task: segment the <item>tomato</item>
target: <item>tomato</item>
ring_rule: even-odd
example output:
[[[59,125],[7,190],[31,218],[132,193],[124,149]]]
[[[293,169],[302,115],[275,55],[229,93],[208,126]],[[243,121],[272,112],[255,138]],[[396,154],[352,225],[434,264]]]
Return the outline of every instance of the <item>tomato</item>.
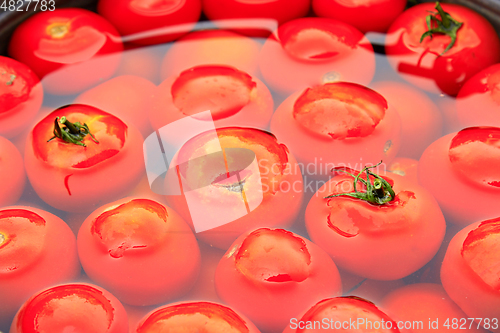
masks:
[[[93,107],[79,104],[73,104],[58,109],[49,114],[34,127],[27,140],[25,155],[26,170],[32,186],[40,197],[51,206],[64,211],[89,211],[124,194],[138,182],[144,171],[142,146],[143,138],[135,127],[126,124],[117,117]],[[66,140],[54,136],[58,131],[65,134]],[[80,129],[69,130],[69,128],[78,125]]]
[[[259,67],[265,82],[272,89],[280,93],[288,95],[302,89],[330,82],[348,81],[367,85],[373,77],[375,69],[375,58],[371,44],[362,33],[355,28],[347,24],[336,20],[324,18],[300,18],[286,23],[280,26],[275,34],[267,39],[259,55]]]
[[[398,175],[403,176],[409,178],[413,182],[418,183],[418,161],[413,159],[408,158],[396,157],[392,162],[387,165],[387,171],[394,173]]]
[[[401,146],[397,156],[418,159],[427,146],[440,137],[441,137],[443,129],[443,118],[439,109],[429,97],[424,93],[408,85],[402,83],[387,81],[373,83],[370,87],[382,95],[399,113],[401,120]]]
[[[23,159],[17,148],[8,140],[0,136],[0,184],[3,184],[0,188],[0,207],[14,204],[18,201],[22,194],[26,183],[26,176]]]
[[[473,223],[457,233],[450,243],[441,267],[441,280],[444,288],[450,297],[465,313],[467,317],[476,318],[475,326],[482,325],[482,327],[493,332],[500,332],[498,311],[500,307],[499,274],[498,263],[500,259],[499,241],[500,231],[500,217],[485,221]]]
[[[77,256],[75,236],[63,220],[52,214],[39,209],[23,206],[10,206],[0,208],[0,294],[2,298],[0,305],[0,328],[7,321],[11,321],[16,312],[25,300],[35,292],[54,284],[72,280],[79,276],[81,270]]]
[[[204,30],[193,32],[179,39],[167,52],[162,62],[161,73],[162,80],[178,74],[190,68],[200,65],[211,65],[216,64],[230,66],[254,76],[257,72],[257,61],[261,46],[258,42],[252,39],[233,32],[222,30]]]
[[[440,8],[433,3],[424,3],[412,7],[401,14],[393,23],[389,29],[385,49],[390,63],[401,75],[404,79],[425,90],[435,93],[443,93],[454,96],[468,79],[481,70],[500,61],[500,40],[494,29],[488,21],[479,14],[463,6],[452,4],[443,4]],[[450,30],[449,35],[442,33],[435,33],[424,35],[428,29],[425,18],[433,14],[434,19],[431,28],[438,29],[437,22],[443,26],[442,30]],[[446,16],[446,21],[442,21],[442,16]],[[436,10],[442,10],[437,14]]]
[[[201,12],[201,0],[175,0],[171,1],[157,0],[98,0],[97,12],[115,26],[122,36],[127,36],[128,41],[140,44],[158,44],[172,41],[178,38],[191,29],[199,19]],[[178,25],[182,25],[184,30],[180,32],[176,29],[167,29],[173,28]]]
[[[310,238],[332,256],[338,266],[350,272],[370,279],[391,280],[402,278],[414,272],[431,260],[438,250],[445,233],[445,220],[438,205],[430,193],[416,183],[403,177],[393,174],[382,177],[370,170],[378,166],[366,167],[360,172],[346,168],[337,168],[337,174],[312,197],[306,209],[305,222]],[[355,184],[354,176],[359,176]]]
[[[238,19],[259,19],[263,18],[275,21],[276,26],[297,18],[308,15],[310,4],[310,0],[272,0],[268,1],[256,0],[202,0],[204,14],[211,20]],[[237,29],[242,33],[255,36],[269,35],[270,31],[263,28],[258,30],[259,27],[254,27],[257,29]]]
[[[260,80],[232,67],[220,65],[203,65],[188,69],[177,76],[170,77],[159,86],[149,114],[152,127],[157,130],[180,119],[190,116],[194,116],[200,112],[210,110],[212,118],[217,128],[231,126],[246,126],[260,128],[266,128],[271,118],[274,108],[273,99],[268,89]],[[177,140],[178,135],[165,133],[170,138],[165,138],[169,143]]]
[[[359,1],[355,0],[312,0],[312,7],[315,14],[321,17],[326,17],[339,20],[349,24],[361,31],[365,33],[369,31],[386,32],[391,24],[403,11],[406,5],[407,0],[363,0]]]
[[[356,297],[337,297],[322,300],[310,308],[300,319],[296,317],[291,318],[289,324],[283,333],[322,332],[326,330],[332,330],[348,332],[371,333],[369,332],[392,333],[399,333],[396,322],[379,309],[372,302]]]
[[[27,66],[11,58],[0,56],[0,135],[9,138],[17,136],[22,131],[29,127],[29,122],[39,110],[43,99],[43,88],[36,74]]]
[[[103,18],[87,10],[76,8],[67,8],[37,13],[19,25],[12,35],[9,46],[9,54],[15,59],[28,65],[43,81],[44,89],[53,94],[72,94],[77,93],[109,77],[115,72],[120,60],[119,54],[123,49],[118,33],[114,27]],[[114,53],[114,56],[106,56]]]
[[[136,48],[129,47],[125,49],[122,55],[122,59],[116,72],[116,76],[125,75],[130,75],[142,77],[150,81],[156,85],[160,83],[160,74],[161,62],[165,52],[164,47],[134,47]]]
[[[195,283],[200,270],[200,252],[195,238],[189,226],[174,210],[150,199],[126,198],[105,205],[90,214],[82,225],[78,234],[78,253],[84,270],[91,279],[117,296],[122,302],[133,305],[150,305],[165,302],[181,296],[187,292]]]
[[[113,78],[97,86],[86,91],[78,96],[74,101],[75,104],[86,104],[112,114],[118,117],[128,124],[133,124],[145,136],[149,135],[152,131],[149,120],[144,111],[149,109],[150,102],[155,95],[156,87],[153,83],[141,77],[130,75],[125,75]]]
[[[10,333],[49,333],[75,332],[98,333],[128,333],[128,326],[127,315],[123,306],[114,296],[107,291],[97,286],[89,284],[67,284],[53,287],[42,291],[32,296],[22,307],[17,314],[11,327]]]
[[[400,330],[402,333],[411,332],[436,332],[436,333],[453,331],[486,332],[475,324],[471,325],[471,321],[467,319],[467,315],[450,299],[441,285],[428,283],[417,283],[402,287],[388,294],[382,302],[381,306],[388,315],[396,321],[404,323],[412,323],[412,329],[408,329],[408,324],[405,330],[402,324]]]
[[[276,110],[271,121],[271,131],[277,135],[289,148],[301,163],[308,165],[320,165],[319,175],[324,176],[329,175],[332,167],[341,165],[359,168],[367,161],[378,161],[383,160],[388,162],[394,158],[399,148],[400,140],[400,119],[395,109],[387,104],[386,100],[378,93],[366,87],[352,83],[342,82],[337,82],[309,88],[300,93],[296,93],[287,98]]]
[[[459,132],[447,135],[437,140],[426,149],[419,162],[418,171],[419,182],[433,194],[447,217],[449,222],[464,225],[483,219],[491,218],[500,215],[500,209],[498,205],[500,198],[500,180],[498,172],[500,164],[500,128],[488,127],[474,127],[465,129]]]
[[[456,102],[457,116],[462,127],[473,126],[493,126],[500,127],[500,64],[495,64],[481,71],[468,80],[459,91]]]
[[[283,330],[293,316],[305,310],[323,298],[341,294],[341,281],[336,266],[326,253],[316,245],[308,240],[289,231],[278,229],[261,228],[241,235],[232,245],[221,260],[217,268],[215,276],[215,284],[218,295],[226,303],[240,310],[246,315],[263,331],[276,332]]]
[[[182,196],[167,195],[167,202],[191,224],[197,233],[197,238],[213,246],[226,250],[237,237],[243,233],[259,227],[288,227],[294,222],[299,212],[303,195],[303,183],[300,168],[291,153],[271,134],[260,130],[248,128],[223,128],[214,133],[210,132],[202,133],[185,144],[172,164],[177,166],[175,180],[182,179]]]

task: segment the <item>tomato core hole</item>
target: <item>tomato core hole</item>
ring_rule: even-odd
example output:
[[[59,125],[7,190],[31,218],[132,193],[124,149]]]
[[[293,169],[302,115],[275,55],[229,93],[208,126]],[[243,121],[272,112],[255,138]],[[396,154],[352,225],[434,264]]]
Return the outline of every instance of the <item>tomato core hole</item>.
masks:
[[[6,236],[5,238],[4,234],[0,233],[0,249],[4,243],[5,241],[6,243]]]
[[[285,230],[279,229],[267,229],[263,228],[255,231],[249,234],[242,244],[235,258],[237,269],[245,276],[258,280],[270,282],[300,282],[309,277],[311,258],[304,240]]]
[[[226,118],[237,113],[245,106],[250,103],[256,91],[256,84],[249,75],[234,68],[225,66],[197,66],[182,72],[172,85],[171,92],[174,105],[184,114],[188,116],[194,115],[200,112],[210,110],[214,120]]]
[[[70,23],[53,23],[48,26],[46,30],[47,34],[51,36],[52,38],[59,39],[64,38],[68,33],[70,29]]]

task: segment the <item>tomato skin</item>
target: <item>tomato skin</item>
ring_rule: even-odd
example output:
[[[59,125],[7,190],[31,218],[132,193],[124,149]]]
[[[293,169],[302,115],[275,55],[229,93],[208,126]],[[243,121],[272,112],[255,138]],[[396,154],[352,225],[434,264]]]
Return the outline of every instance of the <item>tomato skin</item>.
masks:
[[[335,261],[338,266],[350,272],[370,279],[383,280],[395,280],[406,276],[414,272],[431,260],[438,250],[445,233],[445,220],[437,203],[427,190],[408,179],[394,174],[383,175],[394,182],[393,188],[397,198],[379,207],[362,200],[348,197],[335,197],[328,199],[323,198],[336,193],[352,192],[353,177],[339,173],[323,186],[311,199],[307,207],[305,217],[307,231],[312,241],[324,249]]]
[[[156,1],[130,0],[98,0],[97,12],[115,26],[122,36],[131,35],[141,33],[147,33],[151,30],[172,27],[177,25],[188,24],[194,25],[199,19],[201,12],[201,0],[196,0]],[[138,44],[158,44],[172,41],[180,37],[185,33],[170,33],[166,32],[157,36],[148,34],[149,38],[141,37],[143,38],[135,37],[129,41]],[[185,27],[186,32],[191,29]]]
[[[408,158],[396,157],[392,162],[388,164],[387,171],[394,173],[401,176],[409,178],[413,182],[418,183],[418,161],[413,159]]]
[[[386,314],[379,309],[372,302],[356,297],[336,297],[322,300],[313,306],[299,319],[296,317],[294,321],[290,320],[290,324],[282,333],[289,333],[322,332],[326,330],[336,330],[349,332],[353,331],[363,333],[375,332],[388,333],[399,333],[396,323]],[[368,321],[372,322],[372,327],[376,325],[378,321],[379,329],[370,329]],[[321,323],[321,327],[315,326],[314,321]],[[335,326],[336,322],[346,326]],[[351,327],[350,322],[356,323]],[[366,324],[361,324],[363,319]],[[359,326],[357,325],[359,319]]]
[[[382,309],[392,318],[397,321],[422,321],[424,325],[419,327],[418,331],[425,332],[436,332],[463,331],[465,327],[469,332],[487,332],[481,328],[477,329],[477,324],[473,324],[469,329],[470,320],[460,329],[453,329],[452,324],[453,317],[459,321],[468,317],[449,297],[441,285],[430,283],[416,283],[404,286],[388,294],[384,299],[381,304]],[[438,320],[438,326],[431,327],[426,323]],[[403,328],[399,330],[403,333],[410,332],[415,332],[417,329],[412,330]],[[448,319],[449,327],[443,326]],[[463,320],[458,325],[463,324]]]
[[[0,135],[9,138],[15,137],[28,127],[29,122],[39,110],[41,106],[43,98],[43,88],[36,74],[26,65],[11,58],[0,56]]]
[[[44,89],[53,94],[71,94],[76,93],[97,83],[103,79],[109,78],[115,71],[120,61],[119,54],[123,49],[118,33],[114,27],[103,18],[87,10],[76,8],[67,8],[38,13],[22,23],[13,33],[9,46],[9,55],[15,59],[28,65],[43,81]],[[114,53],[114,56],[100,57]],[[78,76],[78,80],[73,79]]]
[[[498,318],[498,310],[500,307],[500,295],[498,288],[494,288],[483,281],[479,275],[475,273],[467,263],[463,255],[464,247],[464,243],[471,232],[479,227],[482,222],[477,222],[467,226],[456,234],[451,241],[446,252],[441,268],[441,280],[444,288],[452,300],[466,313],[468,317],[479,318]],[[492,243],[491,250],[492,256],[498,256],[498,240],[496,240],[496,247]],[[500,332],[498,326],[495,328],[490,326],[489,330],[495,332]],[[498,232],[496,232],[496,239],[498,239]]]
[[[281,25],[275,33],[267,39],[259,55],[259,67],[265,82],[270,88],[281,94],[288,95],[299,90],[329,82],[346,81],[367,85],[373,79],[375,68],[375,58],[372,46],[363,34],[355,28],[345,23],[333,19],[323,18],[300,18]]]
[[[411,86],[403,83],[387,81],[380,81],[369,86],[382,95],[388,102],[394,106],[401,118],[401,146],[397,156],[402,157],[407,157],[415,159],[419,158],[427,146],[437,139],[442,136],[443,128],[443,118],[439,109],[427,95]]]
[[[88,216],[80,228],[78,235],[78,251],[83,268],[89,277],[111,292],[124,303],[141,306],[162,303],[181,296],[191,289],[199,275],[200,267],[200,252],[194,236],[190,228],[182,218],[172,209],[149,199],[133,198],[124,198],[101,207]]]
[[[225,332],[232,333],[260,333],[253,323],[248,320],[245,316],[222,304],[211,302],[198,301],[194,302],[181,302],[169,304],[156,309],[147,314],[141,321],[134,332],[139,333],[148,333],[178,331],[191,331],[211,333]]]
[[[377,0],[351,1],[335,0],[312,0],[312,7],[315,14],[320,17],[326,17],[340,20],[353,26],[362,32],[374,31],[379,32],[386,32],[391,24],[403,11],[406,5],[407,0]]]
[[[369,161],[378,161],[390,162],[395,156],[399,149],[400,143],[400,117],[392,106],[387,107],[385,100],[377,93],[363,86],[345,82],[337,82],[311,88],[303,92],[297,92],[288,97],[276,110],[271,120],[271,132],[277,135],[297,158],[297,160],[305,165],[312,163],[315,165],[320,164],[324,170],[320,170],[319,175],[324,177],[330,175],[331,168],[339,165],[348,166],[352,168],[362,168],[362,164]],[[376,107],[384,110],[379,122],[373,126],[373,132],[363,137],[329,138],[325,136],[319,136],[309,131],[309,127],[296,119],[293,114],[297,108],[300,97],[304,95],[309,94],[318,101],[324,100],[339,101],[347,105],[354,104],[357,98],[364,99]],[[335,90],[330,97],[319,96],[315,98],[314,95],[316,90],[330,86]],[[342,127],[342,122],[332,123]],[[367,107],[365,113],[370,114]],[[351,118],[356,119],[355,114]]]
[[[0,136],[0,183],[3,187],[0,187],[0,207],[11,205],[16,203],[22,195],[26,181],[26,176],[23,159],[20,152],[18,150],[10,141]]]
[[[100,287],[90,284],[65,284],[46,289],[32,296],[22,307],[18,312],[11,327],[10,333],[43,333],[47,332],[61,333],[71,329],[78,332],[97,333],[128,333],[128,326],[127,315],[123,306],[112,294]]]
[[[129,75],[123,75],[111,79],[101,84],[86,91],[78,96],[73,103],[90,105],[112,114],[118,117],[128,124],[133,124],[141,133],[145,137],[151,133],[152,131],[148,117],[144,114],[144,110],[149,110],[150,100],[155,96],[156,87],[153,83],[146,79],[137,76]]]
[[[337,268],[334,263],[324,251],[315,244],[304,238],[283,229],[275,229],[261,228],[241,235],[226,253],[218,265],[215,276],[215,285],[218,294],[223,301],[241,311],[246,315],[263,331],[275,332],[280,331],[286,326],[292,316],[303,311],[322,298],[341,294],[341,283]]]
[[[461,127],[476,126],[493,126],[500,127],[500,114],[499,110],[500,100],[500,96],[497,85],[500,83],[500,64],[495,64],[481,71],[468,80],[459,91],[456,102],[457,116]]]
[[[25,164],[28,177],[37,194],[48,204],[60,210],[76,212],[82,212],[94,209],[104,202],[108,202],[114,198],[121,196],[133,187],[139,181],[144,169],[142,146],[143,139],[138,130],[132,125],[128,125],[112,115],[90,106],[75,104],[57,109],[48,115],[34,127],[27,140],[25,152]],[[59,139],[47,142],[53,135],[54,119],[65,116],[72,122],[89,122],[90,131],[100,143],[96,143],[87,135],[84,140],[88,147],[83,147],[66,143]]]
[[[8,206],[0,208],[0,238],[4,240],[0,246],[0,292],[2,299],[0,306],[0,328],[7,321],[11,321],[16,312],[25,300],[35,292],[54,284],[72,280],[78,277],[81,269],[77,254],[75,236],[65,222],[55,215],[40,209],[24,206]]]
[[[412,7],[404,12],[396,19],[387,32],[386,52],[390,65],[396,69],[405,80],[427,91],[439,94],[444,93],[455,97],[460,89],[467,80],[481,70],[500,61],[500,40],[494,29],[486,19],[477,13],[463,6],[451,4],[442,4],[443,11],[448,12],[457,22],[463,22],[463,26],[458,30],[456,44],[444,54],[442,53],[451,40],[448,36],[437,34],[431,39],[426,37],[420,44],[420,39],[423,33],[428,30],[425,19],[429,12],[435,12],[434,3],[424,3]]]
[[[438,202],[446,217],[448,222],[464,226],[478,220],[483,219],[492,218],[499,215],[500,211],[497,204],[500,197],[500,193],[499,189],[492,186],[482,186],[469,180],[455,170],[450,160],[449,152],[451,143],[453,139],[459,133],[451,133],[437,140],[426,149],[419,161],[418,172],[419,183],[432,193]],[[496,170],[496,167],[491,167],[499,162],[493,160],[487,164],[470,160],[470,166],[478,165],[478,170]],[[492,156],[493,159],[498,157],[486,154],[485,157]],[[469,149],[472,152],[474,148]]]

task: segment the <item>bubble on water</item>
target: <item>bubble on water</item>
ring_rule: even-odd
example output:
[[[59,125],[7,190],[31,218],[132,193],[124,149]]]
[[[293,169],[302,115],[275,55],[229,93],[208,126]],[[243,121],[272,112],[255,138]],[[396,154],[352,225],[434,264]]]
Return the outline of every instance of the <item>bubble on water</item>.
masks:
[[[339,72],[333,71],[331,71],[324,74],[321,81],[323,84],[330,83],[338,82],[341,80],[341,76]]]
[[[389,140],[385,143],[384,148],[384,153],[386,153],[390,150],[393,145],[392,141],[390,140]]]

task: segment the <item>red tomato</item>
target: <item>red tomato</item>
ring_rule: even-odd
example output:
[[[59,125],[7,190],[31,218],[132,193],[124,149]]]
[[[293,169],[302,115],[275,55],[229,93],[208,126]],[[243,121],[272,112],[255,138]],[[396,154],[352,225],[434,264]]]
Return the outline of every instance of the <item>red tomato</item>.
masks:
[[[274,229],[262,228],[241,235],[233,244],[221,260],[217,268],[215,276],[215,282],[217,293],[224,302],[240,310],[252,320],[263,331],[275,332],[282,331],[293,316],[304,311],[315,303],[324,298],[341,293],[341,282],[336,266],[326,253],[316,245],[304,238],[283,229]]]
[[[237,237],[243,233],[259,227],[289,227],[295,220],[299,212],[303,195],[303,183],[300,169],[295,159],[281,143],[271,133],[249,128],[223,128],[214,133],[209,132],[201,134],[186,143],[179,152],[177,160],[186,162],[179,165],[175,179],[183,179],[182,184],[183,194],[178,196],[170,195],[166,197],[169,205],[182,215],[196,230],[198,239],[216,247],[226,250]],[[245,164],[250,158],[252,163]],[[171,164],[177,165],[176,159]]]
[[[139,76],[148,80],[155,84],[160,84],[160,73],[161,63],[165,52],[162,47],[157,48],[145,47],[135,47],[137,48],[128,47],[123,53],[121,62],[116,72],[116,76],[127,75]]]
[[[500,197],[500,149],[499,145],[500,135],[500,128],[488,127],[466,128],[458,133],[453,133],[441,138],[429,146],[423,154],[419,162],[418,172],[419,182],[433,194],[450,222],[463,225],[469,224],[477,220],[491,218],[500,215],[500,208],[498,204]]]
[[[143,318],[134,332],[139,333],[170,332],[193,332],[216,333],[226,332],[229,333],[260,333],[253,323],[244,316],[224,305],[211,302],[185,302],[171,304],[161,307],[153,311]]]
[[[426,17],[436,12],[435,3],[424,3],[412,7],[401,14],[394,22],[389,29],[386,45],[386,52],[389,62],[405,79],[423,89],[435,93],[443,92],[452,96],[456,95],[461,87],[468,79],[481,70],[495,63],[500,61],[500,39],[491,24],[481,15],[465,7],[452,4],[442,4],[442,10],[452,16],[444,15],[449,23],[447,30],[455,30],[457,40],[453,43],[452,36],[441,33],[435,33],[430,36],[425,36],[424,33],[429,30],[426,23]],[[437,29],[437,23],[433,20],[432,28]],[[441,14],[436,14],[439,23],[442,19]],[[445,23],[440,23],[443,27]]]
[[[75,236],[63,220],[52,214],[36,208],[21,206],[12,206],[0,208],[0,293],[2,300],[0,304],[0,327],[7,321],[11,321],[16,312],[25,300],[35,292],[54,284],[72,280],[78,276],[81,270],[77,256]]]
[[[268,0],[264,1],[260,0],[202,0],[203,7],[203,11],[210,20],[238,19],[245,19],[264,18],[276,21],[276,26],[297,18],[308,15],[311,0]],[[242,33],[255,36],[269,35],[271,31],[264,29],[255,28],[257,29],[237,29]]]
[[[499,273],[498,263],[500,259],[500,244],[498,240],[500,235],[500,218],[475,223],[468,226],[456,234],[450,243],[441,267],[441,280],[444,288],[450,297],[465,313],[469,317],[476,318],[475,326],[479,325],[493,332],[500,332],[499,315],[498,309],[500,308]]]
[[[374,83],[370,87],[382,95],[386,99],[388,103],[395,107],[399,114],[401,119],[401,146],[397,156],[419,159],[425,148],[438,138],[442,136],[443,126],[443,118],[441,112],[431,99],[424,93],[409,85],[396,82],[383,81]]]
[[[302,18],[287,22],[279,27],[276,33],[265,42],[259,55],[259,66],[264,80],[271,89],[287,95],[301,89],[331,82],[344,81],[367,84],[372,80],[375,69],[375,58],[371,44],[362,33],[355,28],[347,24],[336,20],[324,18]]]
[[[43,80],[44,88],[52,94],[70,94],[77,93],[111,76],[119,65],[120,57],[115,53],[123,51],[123,47],[116,29],[103,18],[87,10],[76,8],[67,8],[37,13],[19,25],[12,35],[9,46],[9,54],[15,59],[27,64]],[[114,56],[104,56],[114,53]]]
[[[51,113],[36,125],[30,134],[26,144],[25,159],[26,170],[32,186],[40,197],[47,203],[59,210],[81,212],[91,210],[124,194],[138,182],[144,171],[142,146],[143,142],[142,136],[136,128],[123,122],[119,118],[91,106],[73,104],[58,109]],[[75,143],[53,136],[58,129],[66,136],[71,136]],[[80,129],[68,130],[75,125],[79,125]]]
[[[22,194],[26,183],[26,176],[23,159],[17,148],[8,140],[0,136],[0,185],[1,183],[0,192],[0,207],[14,204],[18,201]]]
[[[361,172],[343,168],[313,196],[306,209],[305,221],[308,232],[312,240],[332,256],[339,267],[358,275],[372,279],[383,280],[392,280],[404,277],[414,272],[431,260],[438,250],[445,233],[445,220],[438,205],[430,193],[416,183],[403,177],[393,174],[381,177],[365,167]],[[360,176],[354,189],[354,175]]]
[[[150,305],[165,302],[181,296],[191,289],[198,277],[200,269],[200,252],[195,238],[189,226],[175,211],[157,202],[147,199],[126,198],[105,205],[97,209],[85,220],[78,234],[78,252],[84,270],[91,279],[110,291],[125,303],[133,305]]]
[[[138,34],[134,36],[128,36],[130,42],[141,44],[158,44],[172,41],[178,38],[188,31],[192,29],[199,18],[201,13],[201,0],[172,0],[168,1],[160,0],[98,0],[97,11],[101,15],[116,27],[120,34],[124,36]],[[176,29],[167,29],[178,25],[182,25],[184,29],[180,32]]]
[[[17,314],[11,327],[10,333],[67,332],[106,333],[128,333],[128,326],[127,315],[123,306],[114,296],[107,291],[97,286],[89,284],[67,284],[50,288],[33,295],[22,307]]]
[[[412,323],[411,329],[409,324],[404,329],[404,325],[400,325],[400,332],[404,333],[419,332],[437,333],[466,331],[486,333],[486,331],[467,319],[467,315],[450,299],[441,285],[428,283],[417,283],[402,287],[388,294],[384,299],[381,306],[388,315],[396,321],[403,323]]]
[[[149,114],[150,121],[153,128],[157,130],[180,119],[194,115],[200,112],[210,110],[212,117],[217,128],[232,126],[244,126],[260,128],[266,128],[271,118],[274,108],[273,99],[268,89],[260,80],[232,67],[220,65],[206,65],[191,68],[176,76],[170,77],[159,86]],[[179,136],[173,133],[165,139],[169,142],[175,142]]]
[[[296,317],[290,319],[289,324],[283,333],[321,332],[333,330],[337,331],[346,332],[371,333],[371,332],[390,333],[399,333],[396,323],[383,312],[376,307],[372,302],[356,297],[336,297],[322,300],[310,308],[300,319]]]
[[[500,64],[495,64],[481,71],[467,81],[460,90],[457,96],[456,104],[458,119],[462,127],[475,126],[493,126],[500,127]]]
[[[133,124],[145,136],[149,135],[152,131],[150,124],[149,119],[145,113],[150,107],[150,102],[156,94],[156,86],[151,82],[146,79],[137,76],[125,75],[113,78],[79,95],[74,101],[75,104],[86,104],[112,114],[118,117],[128,124]]]
[[[0,135],[9,138],[19,135],[21,131],[26,130],[29,126],[29,122],[39,110],[43,99],[43,91],[42,86],[38,78],[30,68],[22,63],[7,57],[0,56]]]
[[[418,161],[413,159],[408,158],[396,157],[392,162],[387,165],[387,171],[394,173],[398,175],[406,177],[417,184],[418,180]]]
[[[211,65],[215,64],[231,66],[236,68],[251,75],[257,74],[257,61],[261,46],[258,42],[250,38],[229,31],[221,30],[205,30],[190,33],[177,41],[167,52],[163,60],[161,70],[161,78],[164,80],[170,77],[188,69],[200,65]]]
[[[380,32],[386,32],[391,24],[403,11],[406,5],[406,0],[326,0],[312,0],[312,7],[315,14],[321,17],[326,17],[336,19],[342,21],[351,25],[363,32],[373,31]]]
[[[271,121],[271,131],[285,143],[301,163],[308,165],[320,165],[319,175],[325,176],[330,174],[332,167],[342,165],[354,168],[361,168],[365,161],[378,161],[383,160],[388,162],[394,158],[399,148],[400,138],[400,119],[396,110],[388,105],[386,100],[378,93],[366,87],[351,83],[339,82],[326,84],[307,89],[301,93],[297,92],[286,99],[275,112]]]

